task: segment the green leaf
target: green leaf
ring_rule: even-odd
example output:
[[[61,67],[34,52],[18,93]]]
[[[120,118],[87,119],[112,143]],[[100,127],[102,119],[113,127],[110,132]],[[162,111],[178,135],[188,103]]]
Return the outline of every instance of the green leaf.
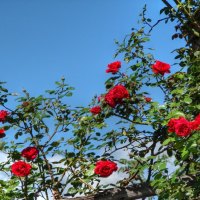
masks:
[[[175,111],[171,112],[169,116],[171,117],[169,118],[177,118],[183,116],[181,117],[185,117],[185,114],[183,112],[179,111]]]
[[[160,163],[158,166],[159,170],[167,169],[166,168],[166,163]]]
[[[90,167],[87,171],[85,175],[87,176],[91,176],[95,173],[94,172],[95,165],[91,164],[93,165],[90,165]]]
[[[188,104],[192,103],[192,99],[188,96],[187,95],[184,99],[184,102]]]
[[[176,139],[171,137],[167,139],[163,142],[163,146],[165,146],[169,144],[170,142],[174,142],[175,140]]]

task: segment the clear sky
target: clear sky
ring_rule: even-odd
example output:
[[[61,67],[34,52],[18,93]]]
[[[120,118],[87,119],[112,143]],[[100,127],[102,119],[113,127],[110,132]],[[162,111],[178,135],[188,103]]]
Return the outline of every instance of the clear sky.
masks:
[[[54,82],[65,76],[68,83],[76,88],[72,103],[74,105],[87,105],[95,94],[99,94],[105,91],[104,86],[104,82],[109,76],[105,71],[107,64],[114,61],[113,56],[117,47],[114,43],[114,39],[121,41],[126,34],[130,33],[132,27],[137,26],[138,16],[141,11],[144,4],[147,3],[148,15],[156,21],[159,17],[159,10],[163,5],[161,1],[157,0],[72,0],[10,0],[0,0],[0,59],[1,81],[7,81],[7,87],[12,91],[21,92],[22,88],[26,88],[33,95],[41,94],[45,89],[50,89],[54,86]],[[168,25],[162,24],[153,33],[151,47],[156,48],[155,54],[155,58],[159,59],[166,62],[173,63],[173,56],[168,53],[181,41],[171,42],[170,36],[173,31],[173,27]]]

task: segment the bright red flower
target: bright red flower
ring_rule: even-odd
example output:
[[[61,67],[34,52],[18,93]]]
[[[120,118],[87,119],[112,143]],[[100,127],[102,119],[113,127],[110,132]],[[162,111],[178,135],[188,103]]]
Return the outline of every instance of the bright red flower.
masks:
[[[108,64],[107,68],[108,67],[108,69],[106,71],[106,73],[110,73],[115,74],[119,71],[119,68],[121,68],[121,62],[119,61],[118,61]]]
[[[23,149],[21,153],[21,157],[22,156],[29,160],[33,160],[37,157],[39,152],[37,148],[35,147],[28,147],[24,149]]]
[[[23,161],[19,161],[15,162],[14,164],[12,164],[11,168],[11,172],[15,175],[21,177],[27,176],[29,175],[32,168],[32,166],[30,164]]]
[[[190,122],[183,117],[179,117],[178,119],[173,119],[175,118],[170,119],[170,121],[168,123],[168,132],[175,132],[177,136],[178,135],[180,137],[185,137],[191,134],[191,130],[192,131]]]
[[[129,93],[127,89],[122,85],[118,84],[120,85],[117,85],[110,90],[105,96],[105,102],[110,106],[114,108],[118,103],[121,103],[124,98],[129,98]]]
[[[152,98],[148,97],[144,97],[144,98],[147,103],[152,101]]]
[[[111,89],[105,96],[105,102],[110,106],[113,108],[115,107],[117,103],[116,104],[112,91],[111,93]]]
[[[0,138],[6,137],[5,136],[5,131],[2,127],[0,130]]]
[[[168,64],[157,60],[156,62],[152,67],[152,69],[155,74],[159,74],[164,75],[166,73],[170,73],[170,65]]]
[[[200,114],[196,116],[195,120],[194,120],[190,122],[191,128],[193,130],[200,130]]]
[[[175,132],[175,127],[176,121],[179,119],[173,118],[171,120],[170,118],[170,122],[169,120],[167,127],[168,125],[168,132],[173,133],[171,132]]]
[[[95,170],[94,168],[94,173],[101,176],[102,177],[107,177],[111,175],[115,170],[116,172],[118,168],[116,163],[113,162],[108,160],[101,160],[97,162],[96,165]]]
[[[0,122],[5,122],[6,118],[7,117],[9,113],[8,112],[4,110],[0,110]]]
[[[183,117],[180,117],[178,121],[176,122],[174,128],[175,126],[175,132],[178,136],[183,137],[185,137],[191,134],[192,129],[191,128],[190,122]]]
[[[94,106],[96,107],[92,107],[90,110],[91,113],[95,115],[100,113],[101,111],[101,107],[99,106]]]

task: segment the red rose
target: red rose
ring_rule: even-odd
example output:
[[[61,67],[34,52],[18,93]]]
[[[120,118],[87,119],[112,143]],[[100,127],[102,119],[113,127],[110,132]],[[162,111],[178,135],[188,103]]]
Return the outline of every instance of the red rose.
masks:
[[[170,70],[170,65],[168,64],[157,60],[156,62],[152,67],[152,69],[155,74],[159,74],[164,75],[166,73],[170,73],[170,72],[169,68]]]
[[[190,122],[183,117],[180,117],[176,122],[174,126],[175,130],[175,132],[178,136],[183,137],[185,137],[191,134],[191,130],[192,132]]]
[[[92,107],[90,110],[91,113],[95,115],[100,113],[101,111],[101,107],[99,106],[94,106],[96,107]]]
[[[116,172],[118,168],[116,163],[113,162],[108,160],[100,160],[102,161],[98,161],[96,164],[96,166],[94,170],[94,173],[101,176],[102,177],[107,177],[111,175],[115,170]]]
[[[197,116],[196,116],[195,120],[194,120],[190,122],[191,128],[193,130],[200,130],[200,114]]]
[[[105,96],[105,102],[109,105],[114,108],[117,105],[115,104],[121,103],[124,98],[129,98],[129,93],[127,89],[122,85],[118,84],[120,85],[117,85],[110,90]]]
[[[105,96],[105,102],[110,106],[113,108],[115,107],[117,103],[116,104],[115,100],[113,96],[113,92],[112,94],[111,89]]]
[[[5,131],[2,127],[2,129],[0,129],[0,138],[6,137],[5,136]]]
[[[169,120],[167,127],[168,125],[168,132],[172,133],[170,132],[175,132],[175,127],[176,121],[179,119],[172,118],[171,120],[170,118],[170,122]]]
[[[178,119],[173,119],[175,118],[170,119],[170,121],[168,123],[168,132],[175,132],[178,136],[183,137],[185,137],[191,134],[191,130],[192,131],[190,122],[183,117],[179,117]]]
[[[0,113],[0,122],[5,122],[6,118],[7,117],[9,113],[7,111],[3,110],[1,110]]]
[[[108,64],[107,68],[108,67],[108,69],[106,71],[106,73],[110,73],[111,72],[113,74],[117,73],[119,70],[120,67],[121,69],[121,62],[119,61],[118,61]]]
[[[152,98],[148,97],[144,97],[144,98],[147,103],[152,101]]]
[[[28,147],[24,149],[23,149],[21,153],[22,156],[29,160],[33,160],[37,157],[39,152],[37,148],[35,147]]]
[[[17,176],[21,177],[28,176],[30,174],[31,168],[32,168],[30,164],[23,161],[19,161],[15,162],[13,165],[12,163],[11,169],[12,173]]]

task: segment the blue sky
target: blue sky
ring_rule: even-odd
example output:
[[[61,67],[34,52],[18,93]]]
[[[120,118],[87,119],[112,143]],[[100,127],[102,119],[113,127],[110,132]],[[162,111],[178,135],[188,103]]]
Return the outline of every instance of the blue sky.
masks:
[[[32,1],[22,0],[1,0],[0,5],[0,59],[1,81],[7,81],[7,86],[11,91],[20,92],[24,87],[33,95],[41,94],[44,90],[54,88],[54,82],[65,76],[68,83],[76,88],[74,96],[70,102],[74,105],[87,105],[95,94],[99,94],[105,91],[104,86],[104,81],[110,76],[105,73],[107,64],[114,61],[113,56],[117,47],[114,42],[114,38],[121,42],[125,35],[131,32],[131,28],[137,26],[138,16],[141,11],[144,4],[147,2],[148,14],[155,22],[159,17],[159,10],[163,5],[161,1],[149,0],[89,0],[36,0]],[[181,41],[171,42],[171,35],[173,32],[173,26],[162,24],[153,32],[152,39],[149,45],[155,49],[154,57],[166,62],[173,63],[173,57],[170,53]]]

